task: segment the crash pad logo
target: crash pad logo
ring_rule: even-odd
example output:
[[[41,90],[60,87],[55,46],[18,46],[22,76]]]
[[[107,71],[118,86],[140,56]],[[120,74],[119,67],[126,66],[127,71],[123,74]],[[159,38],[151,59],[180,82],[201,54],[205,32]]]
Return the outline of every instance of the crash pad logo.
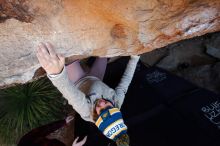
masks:
[[[167,74],[156,70],[157,71],[155,71],[151,73],[146,74],[146,77],[145,77],[148,82],[152,84],[153,83],[158,83],[163,81],[167,79]]]
[[[216,101],[208,105],[201,108],[202,112],[204,113],[205,117],[209,119],[209,121],[216,125],[220,130],[220,101]]]

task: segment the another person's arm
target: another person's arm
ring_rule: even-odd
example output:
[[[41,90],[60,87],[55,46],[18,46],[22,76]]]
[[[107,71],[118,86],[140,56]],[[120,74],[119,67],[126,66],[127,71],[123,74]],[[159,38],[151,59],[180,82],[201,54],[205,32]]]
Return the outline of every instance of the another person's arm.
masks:
[[[79,138],[79,137],[76,138],[73,143],[72,146],[83,146],[85,143],[87,139],[87,136],[85,136],[84,139],[78,142],[77,142]]]
[[[56,130],[62,127],[66,124],[66,120],[62,120],[58,121],[51,123],[48,124],[34,129],[32,130],[22,137],[18,144],[18,146],[21,146],[28,145],[41,138],[44,138],[45,137]]]
[[[71,82],[68,77],[67,72],[64,66],[65,64],[65,59],[62,55],[56,54],[51,44],[47,43],[45,44],[40,44],[37,51],[37,56],[39,61],[41,65],[45,70],[46,71],[49,78],[52,82],[58,89],[68,101],[70,105],[72,105],[75,110],[79,113],[82,118],[88,121],[90,120],[90,112],[89,105],[87,101],[84,93],[83,93],[74,86]],[[50,75],[57,75],[52,77]]]
[[[121,79],[121,80],[118,85],[115,89],[116,95],[115,100],[116,98],[116,102],[118,105],[120,109],[122,105],[124,100],[125,95],[132,80],[136,67],[136,66],[138,62],[140,57],[138,56],[131,56],[131,57],[128,63],[124,73]]]

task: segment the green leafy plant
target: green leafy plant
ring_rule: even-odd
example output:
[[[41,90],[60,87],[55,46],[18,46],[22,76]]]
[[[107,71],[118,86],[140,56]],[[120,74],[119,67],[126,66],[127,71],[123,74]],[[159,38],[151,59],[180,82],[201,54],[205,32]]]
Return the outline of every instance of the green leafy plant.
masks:
[[[64,100],[60,93],[52,84],[47,78],[43,78],[36,81],[22,85],[17,85],[13,87],[6,89],[0,90],[0,138],[6,143],[15,143],[24,134],[32,129],[51,122],[63,118],[65,114],[64,109],[64,104],[63,106]]]

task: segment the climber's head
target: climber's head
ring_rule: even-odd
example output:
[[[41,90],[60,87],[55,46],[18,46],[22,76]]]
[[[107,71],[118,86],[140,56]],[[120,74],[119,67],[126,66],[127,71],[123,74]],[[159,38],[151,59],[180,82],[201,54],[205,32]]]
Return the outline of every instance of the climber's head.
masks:
[[[114,104],[109,100],[102,98],[101,99],[97,99],[95,102],[95,110],[98,116],[99,115],[100,115],[101,112],[105,109],[109,107],[114,107]]]
[[[122,140],[122,138],[125,139],[125,134],[127,139],[126,143],[128,143],[129,139],[127,134],[127,127],[124,123],[122,116],[122,115],[119,109],[114,107],[114,105],[111,101],[101,98],[103,99],[98,99],[95,103],[95,111],[97,115],[97,118],[93,119],[97,122],[95,122],[96,125],[103,134],[108,138],[113,140],[117,142]],[[123,142],[125,142],[124,139]]]
[[[123,134],[126,134],[127,132],[127,127],[124,123],[122,116],[122,115],[119,109],[114,107],[107,107],[106,109],[102,110],[98,118],[95,123],[96,125],[99,129],[106,137],[115,141],[119,137]]]

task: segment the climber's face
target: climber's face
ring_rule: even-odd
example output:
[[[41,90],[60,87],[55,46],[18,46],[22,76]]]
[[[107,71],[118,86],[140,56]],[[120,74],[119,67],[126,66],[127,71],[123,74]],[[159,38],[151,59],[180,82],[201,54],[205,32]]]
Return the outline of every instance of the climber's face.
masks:
[[[96,101],[95,108],[98,115],[100,115],[101,111],[107,108],[108,107],[113,107],[112,103],[109,101],[102,98],[100,99],[99,99]]]

